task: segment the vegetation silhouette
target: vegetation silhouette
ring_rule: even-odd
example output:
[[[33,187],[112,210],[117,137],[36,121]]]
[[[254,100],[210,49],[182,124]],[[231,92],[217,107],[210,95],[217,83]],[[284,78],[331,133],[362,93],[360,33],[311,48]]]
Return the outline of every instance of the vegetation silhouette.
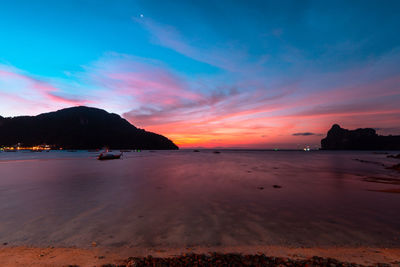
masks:
[[[0,117],[0,146],[12,146],[18,143],[28,146],[43,144],[51,145],[55,148],[72,149],[95,149],[105,147],[127,149],[178,149],[178,147],[170,140],[164,136],[137,128],[121,117],[117,114],[109,113],[104,110],[90,107],[81,106],[77,107],[68,108],[53,112],[45,113],[35,116],[23,116],[7,118]]]

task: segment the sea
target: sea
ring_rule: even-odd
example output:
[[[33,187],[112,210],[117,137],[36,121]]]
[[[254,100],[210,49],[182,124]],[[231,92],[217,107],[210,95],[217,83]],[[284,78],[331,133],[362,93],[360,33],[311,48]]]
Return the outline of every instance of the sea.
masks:
[[[90,247],[94,241],[99,247],[165,247],[174,248],[198,246],[248,246],[271,245],[301,247],[350,246],[400,247],[400,172],[388,167],[398,164],[400,160],[387,157],[400,151],[379,152],[371,151],[292,151],[236,150],[200,150],[156,151],[125,152],[120,160],[100,161],[96,159],[98,152],[79,151],[21,152],[0,152],[0,245],[6,243],[11,246]]]

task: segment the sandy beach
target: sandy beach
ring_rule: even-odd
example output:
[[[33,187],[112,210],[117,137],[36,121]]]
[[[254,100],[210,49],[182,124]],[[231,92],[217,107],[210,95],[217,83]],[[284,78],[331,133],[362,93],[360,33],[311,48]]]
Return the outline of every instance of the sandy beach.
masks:
[[[333,258],[341,262],[352,263],[368,266],[372,266],[380,263],[384,263],[393,266],[400,266],[400,248],[375,248],[369,247],[347,248],[340,247],[322,248],[295,248],[275,246],[255,246],[253,247],[195,247],[182,249],[154,248],[121,248],[117,249],[107,248],[52,248],[18,247],[4,247],[0,249],[0,266],[16,267],[23,266],[35,267],[37,266],[50,267],[74,265],[83,266],[100,266],[108,264],[122,265],[127,264],[128,257],[142,257],[150,255],[157,257],[167,258],[194,253],[196,254],[223,253],[241,253],[245,255],[250,254],[264,254],[270,257],[275,257],[288,258],[296,260],[306,260],[316,256],[327,258]]]

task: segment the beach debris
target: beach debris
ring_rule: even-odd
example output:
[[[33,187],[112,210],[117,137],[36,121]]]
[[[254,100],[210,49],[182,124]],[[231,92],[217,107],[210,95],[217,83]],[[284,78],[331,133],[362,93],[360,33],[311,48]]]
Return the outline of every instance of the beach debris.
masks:
[[[93,241],[92,244],[91,242],[92,247],[96,247],[97,245],[97,243]]]
[[[129,260],[126,265],[126,267],[132,267],[141,266],[135,261],[137,260],[132,260],[134,259],[130,260]]]
[[[273,188],[282,188],[282,186],[278,185],[273,185]]]
[[[283,266],[326,266],[333,267],[340,266],[347,267],[358,266],[360,267],[364,265],[355,264],[355,263],[342,262],[332,258],[324,258],[315,256],[307,259],[298,259],[275,257],[270,257],[263,254],[250,255],[246,255],[231,253],[227,254],[211,253],[209,255],[201,254],[184,254],[179,256],[164,258],[159,258],[148,256],[143,258],[133,257],[128,258],[123,266],[129,267],[138,266]],[[102,265],[104,267],[117,266],[119,265]],[[387,265],[380,263],[375,266],[387,266]]]
[[[263,187],[257,187],[257,189],[262,190],[265,188]]]

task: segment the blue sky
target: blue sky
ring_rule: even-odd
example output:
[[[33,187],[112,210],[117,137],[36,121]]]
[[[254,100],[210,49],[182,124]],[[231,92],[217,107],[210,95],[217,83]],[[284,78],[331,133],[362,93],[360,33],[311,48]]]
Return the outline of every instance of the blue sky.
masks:
[[[0,109],[1,116],[32,115],[74,105],[96,106],[121,115],[137,126],[164,134],[183,146],[202,146],[257,147],[318,145],[321,135],[335,122],[347,127],[376,127],[384,134],[399,134],[400,110],[398,106],[400,102],[400,37],[399,30],[400,1],[129,1],[15,1],[3,2],[0,11],[0,96],[3,100]],[[306,131],[315,135],[292,135]],[[249,137],[245,142],[243,136]]]

